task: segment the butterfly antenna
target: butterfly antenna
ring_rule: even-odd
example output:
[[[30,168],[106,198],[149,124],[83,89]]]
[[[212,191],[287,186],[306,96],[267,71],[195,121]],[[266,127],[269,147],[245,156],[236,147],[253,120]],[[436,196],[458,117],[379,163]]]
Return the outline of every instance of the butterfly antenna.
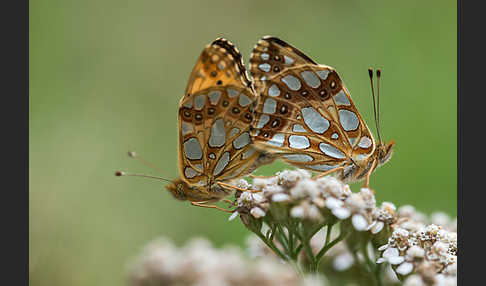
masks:
[[[381,142],[378,125],[377,114],[376,100],[375,97],[373,79],[373,70],[374,69],[370,68],[368,70],[370,81],[372,94],[373,102],[373,106],[375,122],[375,127],[376,125],[379,141]]]
[[[171,180],[160,177],[150,175],[140,174],[136,174],[128,173],[120,171],[116,171],[114,176],[133,176],[149,178],[156,179],[168,182],[173,182]],[[153,169],[161,173],[163,173],[161,170],[154,165],[149,162],[145,160],[141,157],[137,155],[137,153],[133,151],[130,151],[127,153],[130,158],[132,158],[136,159],[144,165]]]
[[[121,171],[116,171],[115,174],[115,176],[121,177],[122,176],[128,176],[141,177],[155,179],[165,181],[171,183],[172,183],[172,181],[167,179],[155,176],[142,174],[128,173]]]
[[[153,164],[147,161],[140,156],[135,152],[133,151],[129,151],[128,154],[129,157],[132,158],[136,159],[144,165],[153,169],[161,173],[163,173],[163,171],[158,168]]]
[[[380,144],[382,142],[381,138],[380,125],[380,86],[381,70],[379,69],[376,70],[377,80],[377,132]]]

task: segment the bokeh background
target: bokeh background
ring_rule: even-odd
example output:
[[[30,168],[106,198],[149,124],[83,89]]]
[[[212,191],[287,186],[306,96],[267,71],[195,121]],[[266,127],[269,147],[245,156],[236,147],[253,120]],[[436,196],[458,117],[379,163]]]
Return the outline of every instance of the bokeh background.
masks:
[[[417,1],[216,1],[30,0],[30,239],[30,285],[121,285],[125,284],[126,264],[145,243],[159,236],[166,236],[181,244],[193,236],[205,236],[217,245],[230,244],[243,245],[247,232],[239,221],[227,222],[228,215],[212,210],[193,207],[173,199],[160,182],[135,178],[115,178],[114,170],[156,173],[126,156],[126,151],[135,150],[164,171],[161,175],[168,178],[178,178],[177,155],[177,107],[191,70],[204,45],[222,35],[238,46],[246,63],[253,46],[262,35],[275,35],[298,47],[316,61],[335,67],[342,77],[365,120],[373,127],[372,106],[367,67],[383,68],[382,101],[382,133],[386,140],[394,139],[397,145],[392,160],[373,175],[372,183],[379,201],[393,201],[396,205],[411,204],[423,212],[443,211],[452,216],[456,215],[457,168],[456,65],[456,0]],[[257,174],[268,175],[288,167],[281,162],[258,169]],[[352,185],[353,191],[359,191],[359,185]]]

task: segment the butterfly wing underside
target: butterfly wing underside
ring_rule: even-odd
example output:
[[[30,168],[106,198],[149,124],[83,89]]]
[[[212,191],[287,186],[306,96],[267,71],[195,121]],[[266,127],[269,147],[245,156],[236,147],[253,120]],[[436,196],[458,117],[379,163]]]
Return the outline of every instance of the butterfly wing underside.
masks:
[[[208,186],[217,181],[224,181],[243,176],[251,172],[258,164],[258,159],[261,153],[252,148],[249,127],[253,119],[252,104],[256,99],[251,82],[248,78],[239,52],[228,40],[218,39],[203,50],[192,72],[184,95],[179,104],[179,151],[180,173],[183,180],[190,185],[197,186]]]
[[[349,163],[362,160],[373,154],[375,147],[375,141],[369,129],[356,108],[347,89],[336,71],[331,67],[317,64],[299,50],[277,38],[271,37],[264,37],[258,43],[253,50],[250,62],[250,71],[255,83],[255,88],[260,97],[256,109],[256,116],[252,138],[256,148],[272,153],[279,153],[285,161],[298,167],[318,171],[327,171]]]

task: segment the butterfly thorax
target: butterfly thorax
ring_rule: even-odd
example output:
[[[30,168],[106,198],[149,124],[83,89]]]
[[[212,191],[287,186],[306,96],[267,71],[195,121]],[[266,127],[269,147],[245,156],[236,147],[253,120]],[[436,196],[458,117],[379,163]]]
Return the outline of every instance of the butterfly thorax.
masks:
[[[354,159],[344,164],[344,169],[338,173],[338,178],[347,183],[356,182],[361,180],[365,178],[368,173],[373,172],[377,168],[384,164],[390,160],[393,152],[392,147],[396,144],[392,141],[384,145],[381,141],[376,147],[373,153],[369,156],[360,160],[358,159]]]
[[[176,179],[170,184],[166,186],[167,190],[178,200],[195,202],[209,202],[218,201],[223,198],[229,195],[233,191],[231,190],[225,189],[217,184],[213,184],[207,185],[210,187],[198,186],[192,186],[188,184],[181,179]]]

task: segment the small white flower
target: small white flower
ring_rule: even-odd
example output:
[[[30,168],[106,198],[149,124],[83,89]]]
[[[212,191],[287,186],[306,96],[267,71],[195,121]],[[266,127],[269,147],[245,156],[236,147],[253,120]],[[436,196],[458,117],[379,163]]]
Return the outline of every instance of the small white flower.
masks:
[[[333,177],[324,177],[316,180],[316,183],[317,181],[319,187],[323,193],[325,197],[332,196],[338,198],[342,198],[344,194],[344,187],[342,182],[341,182],[337,179]]]
[[[270,185],[276,185],[278,181],[278,177],[274,176],[273,177],[265,178],[254,178],[253,181],[253,186],[258,189],[263,189],[265,186]]]
[[[253,207],[250,211],[250,214],[257,219],[265,216],[266,215],[265,210],[264,212],[261,208],[257,207]]]
[[[360,193],[359,193],[368,208],[374,208],[376,204],[374,193],[371,189],[367,188],[361,188]]]
[[[387,260],[390,264],[394,265],[402,263],[404,261],[404,257],[402,256],[400,256],[398,248],[390,247],[383,252],[382,257]]]
[[[381,208],[386,210],[390,212],[394,212],[396,211],[396,207],[393,203],[389,202],[385,202],[387,201],[383,202],[382,201]]]
[[[290,192],[293,197],[297,198],[301,198],[309,196],[309,197],[313,198],[317,197],[320,193],[320,192],[317,186],[317,182],[313,180],[301,180],[299,181],[298,181],[294,188],[292,188]]]
[[[363,216],[359,214],[356,214],[352,216],[352,223],[355,229],[359,231],[364,231],[367,229],[368,225],[368,223],[364,216]]]
[[[252,186],[244,179],[240,179],[240,181],[239,179],[236,185],[239,188],[244,189],[248,189]]]
[[[262,189],[265,194],[275,194],[280,193],[284,191],[283,187],[275,184],[276,185],[268,185],[266,186]]]
[[[407,260],[413,260],[416,258],[423,258],[425,254],[425,250],[422,248],[416,245],[413,245],[407,250],[406,254]]]
[[[277,193],[273,195],[272,196],[272,201],[275,202],[281,202],[288,201],[290,200],[290,196],[286,194],[282,193]]]
[[[404,262],[397,267],[396,272],[399,274],[403,275],[407,275],[412,272],[414,267],[413,264],[408,262]]]
[[[277,173],[277,176],[279,180],[279,184],[281,185],[288,186],[293,186],[297,181],[311,178],[311,173],[305,170],[301,169],[296,169],[298,170],[285,170]]]
[[[339,255],[333,260],[333,267],[338,271],[344,271],[350,268],[354,263],[354,258],[351,253],[347,252],[344,253]]]

